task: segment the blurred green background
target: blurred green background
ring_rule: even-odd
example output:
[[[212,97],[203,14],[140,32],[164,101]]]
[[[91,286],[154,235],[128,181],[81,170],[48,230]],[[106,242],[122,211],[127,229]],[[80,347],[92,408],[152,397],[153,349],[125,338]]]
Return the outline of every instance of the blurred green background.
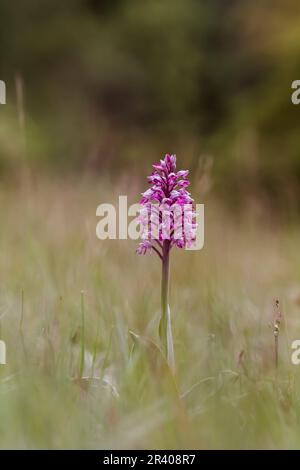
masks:
[[[209,0],[64,0],[24,0],[17,5],[9,0],[2,0],[0,6],[0,78],[7,83],[7,105],[0,108],[0,176],[2,180],[16,174],[24,162],[33,170],[63,174],[82,171],[116,175],[129,170],[137,174],[166,151],[177,153],[182,165],[189,165],[197,176],[198,169],[208,165],[211,172],[212,190],[233,204],[252,201],[268,208],[285,211],[298,211],[300,198],[300,108],[291,103],[291,82],[300,78],[300,3],[296,0]]]

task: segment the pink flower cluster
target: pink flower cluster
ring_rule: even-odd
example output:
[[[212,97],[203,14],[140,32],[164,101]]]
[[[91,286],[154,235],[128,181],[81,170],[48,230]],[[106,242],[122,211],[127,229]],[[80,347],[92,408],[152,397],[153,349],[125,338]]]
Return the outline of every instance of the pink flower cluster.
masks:
[[[170,247],[175,246],[179,248],[185,248],[191,246],[195,240],[197,227],[196,220],[196,213],[191,196],[187,189],[190,183],[188,179],[189,170],[183,170],[176,172],[176,156],[167,154],[158,164],[154,164],[152,174],[148,177],[148,181],[152,186],[142,194],[141,205],[139,217],[142,239],[137,250],[137,254],[145,254],[153,249],[157,250],[153,243],[156,242],[161,249],[164,241],[168,241]]]

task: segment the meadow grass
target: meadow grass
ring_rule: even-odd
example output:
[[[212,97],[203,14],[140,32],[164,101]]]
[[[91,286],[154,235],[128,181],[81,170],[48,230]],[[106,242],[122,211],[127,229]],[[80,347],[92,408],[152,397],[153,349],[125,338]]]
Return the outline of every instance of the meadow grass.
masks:
[[[205,246],[202,251],[173,250],[171,258],[171,304],[176,365],[175,381],[157,346],[160,309],[160,284],[161,266],[156,256],[140,257],[135,254],[136,242],[128,240],[99,242],[96,237],[96,206],[102,202],[116,202],[119,194],[129,194],[129,201],[135,203],[142,188],[125,180],[116,185],[108,181],[83,180],[57,181],[41,180],[30,188],[0,187],[1,228],[0,233],[0,338],[7,344],[7,365],[0,366],[0,447],[6,448],[296,448],[300,446],[299,421],[300,368],[291,364],[291,340],[300,338],[300,232],[297,227],[273,225],[265,217],[231,217],[211,200],[206,202]],[[279,299],[283,314],[279,337],[279,364],[276,372],[274,359],[273,308],[275,298]]]

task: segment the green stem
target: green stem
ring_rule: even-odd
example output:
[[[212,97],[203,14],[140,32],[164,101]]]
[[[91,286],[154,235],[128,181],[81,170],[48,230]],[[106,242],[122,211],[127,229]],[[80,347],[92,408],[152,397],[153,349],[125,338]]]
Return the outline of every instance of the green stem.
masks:
[[[84,298],[84,294],[82,290],[81,295],[81,337],[80,354],[79,375],[80,380],[83,376],[85,361],[85,315]]]
[[[160,335],[162,347],[164,353],[167,358],[167,333],[168,305],[169,283],[169,249],[168,242],[166,239],[163,244],[162,272],[161,291],[161,312],[160,331]]]
[[[161,294],[161,315],[160,326],[159,330],[162,349],[165,356],[166,357],[170,367],[174,372],[174,355],[170,313],[169,304],[169,277],[170,255],[170,241],[166,239],[163,243],[163,248],[162,271]]]

